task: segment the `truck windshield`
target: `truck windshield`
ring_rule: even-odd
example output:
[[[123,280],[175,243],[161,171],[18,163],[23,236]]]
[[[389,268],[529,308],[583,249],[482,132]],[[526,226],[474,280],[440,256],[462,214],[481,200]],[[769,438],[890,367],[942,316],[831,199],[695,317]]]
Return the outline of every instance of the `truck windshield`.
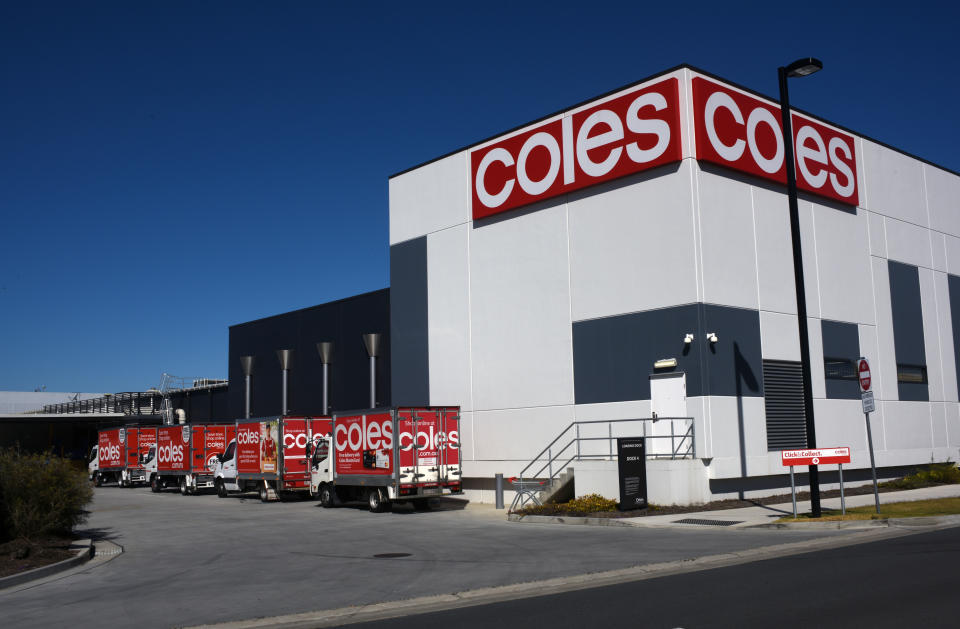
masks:
[[[155,447],[151,446],[148,451],[143,457],[143,464],[150,463],[153,459],[155,455]]]
[[[92,461],[96,459],[97,457],[98,446],[94,446],[91,450],[89,460]]]
[[[222,463],[233,459],[236,447],[236,442],[232,441],[228,446],[222,457]]]
[[[318,442],[313,455],[313,463],[316,464],[320,463],[328,457],[329,446],[329,442],[325,439]]]

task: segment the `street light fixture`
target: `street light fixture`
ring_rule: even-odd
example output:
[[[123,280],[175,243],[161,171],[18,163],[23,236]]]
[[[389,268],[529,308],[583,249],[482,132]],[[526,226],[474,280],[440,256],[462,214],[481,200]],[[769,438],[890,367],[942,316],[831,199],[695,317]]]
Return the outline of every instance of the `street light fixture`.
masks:
[[[808,329],[804,280],[794,152],[794,141],[792,129],[787,82],[788,78],[808,76],[823,68],[822,62],[814,58],[802,58],[778,70],[782,124],[783,130],[793,257],[799,336],[807,448],[815,448],[816,444]],[[818,469],[817,465],[810,465],[808,474],[811,498],[811,517],[821,517],[821,511]]]

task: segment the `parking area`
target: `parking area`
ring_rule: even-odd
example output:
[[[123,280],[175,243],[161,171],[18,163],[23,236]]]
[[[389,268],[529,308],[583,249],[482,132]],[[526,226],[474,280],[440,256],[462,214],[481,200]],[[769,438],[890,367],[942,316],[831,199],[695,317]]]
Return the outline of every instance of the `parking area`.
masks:
[[[97,489],[90,519],[83,528],[124,547],[118,558],[27,589],[0,593],[5,625],[31,627],[65,624],[86,627],[123,622],[142,627],[167,627],[277,615],[402,599],[692,558],[844,533],[818,533],[763,530],[685,530],[516,524],[507,522],[503,511],[455,500],[434,501],[435,509],[421,513],[408,506],[397,506],[391,513],[373,514],[363,506],[324,509],[312,500],[262,503],[253,495],[220,499],[213,495],[184,496],[172,491],[154,495],[147,488],[121,489],[110,485]]]

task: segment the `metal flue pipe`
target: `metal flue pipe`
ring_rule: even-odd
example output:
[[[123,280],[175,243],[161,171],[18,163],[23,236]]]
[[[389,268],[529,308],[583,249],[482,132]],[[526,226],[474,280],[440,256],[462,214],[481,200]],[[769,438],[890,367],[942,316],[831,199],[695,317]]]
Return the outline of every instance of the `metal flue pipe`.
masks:
[[[332,361],[333,349],[333,342],[318,342],[316,345],[322,365],[322,415],[328,415],[328,371],[329,365]]]
[[[245,395],[244,418],[250,418],[251,412],[251,380],[254,362],[254,356],[241,356],[240,359],[245,381]]]
[[[370,408],[376,408],[376,359],[379,354],[379,349],[381,334],[377,333],[368,333],[363,335],[363,340],[370,359]]]
[[[287,415],[289,411],[288,404],[288,376],[292,363],[294,350],[290,349],[281,349],[276,351],[278,359],[280,363],[282,371],[282,394],[281,415]]]

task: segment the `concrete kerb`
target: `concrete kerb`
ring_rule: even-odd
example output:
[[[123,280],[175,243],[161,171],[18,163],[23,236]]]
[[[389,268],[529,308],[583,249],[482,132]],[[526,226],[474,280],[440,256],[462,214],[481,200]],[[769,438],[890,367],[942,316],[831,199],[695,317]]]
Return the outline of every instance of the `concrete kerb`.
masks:
[[[0,590],[5,589],[33,581],[42,579],[51,575],[70,569],[87,562],[94,557],[94,547],[92,539],[83,539],[72,543],[69,548],[76,548],[75,555],[71,558],[24,572],[0,578]]]
[[[718,568],[877,541],[960,525],[960,518],[926,527],[888,527],[859,531],[840,537],[829,537],[781,544],[735,552],[639,566],[624,569],[562,577],[538,581],[365,605],[279,616],[195,626],[190,629],[250,629],[264,627],[277,627],[288,629],[331,627],[489,604],[519,599],[556,594]]]

